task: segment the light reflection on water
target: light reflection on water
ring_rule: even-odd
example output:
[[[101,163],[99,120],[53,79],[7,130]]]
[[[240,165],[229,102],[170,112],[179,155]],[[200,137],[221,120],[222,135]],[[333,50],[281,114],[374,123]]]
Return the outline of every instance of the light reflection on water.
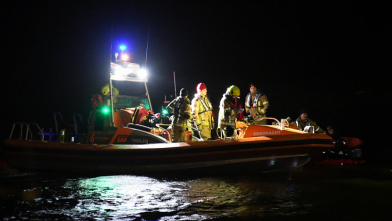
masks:
[[[284,208],[290,209],[296,207],[295,203],[291,200],[290,191],[293,191],[285,184],[258,184],[250,188],[250,183],[243,180],[239,183],[231,183],[218,178],[203,178],[184,181],[170,181],[138,176],[107,176],[87,179],[78,179],[68,180],[62,188],[74,190],[74,194],[71,198],[78,199],[79,203],[75,207],[68,210],[69,215],[85,218],[94,216],[96,218],[126,218],[149,217],[154,219],[167,220],[203,220],[208,218],[212,218],[226,216],[236,216],[244,214],[272,211],[275,212]],[[264,198],[268,206],[262,209],[260,205],[252,206],[255,196]],[[84,215],[88,210],[88,217]]]
[[[67,189],[71,189],[75,191],[74,198],[78,199],[79,203],[69,213],[82,214],[89,210],[89,217],[93,214],[98,217],[102,216],[105,217],[109,216],[119,218],[124,217],[137,217],[143,213],[152,211],[164,213],[175,211],[183,207],[189,205],[183,192],[187,187],[185,182],[180,182],[160,181],[149,177],[131,176],[105,176],[95,178],[70,180],[65,183],[63,188]]]
[[[16,202],[15,209],[17,213],[6,212],[5,220],[13,220],[17,217],[26,219],[38,217],[69,219],[117,219],[140,220],[202,220],[220,217],[233,217],[259,213],[275,213],[298,208],[292,199],[294,195],[294,189],[284,182],[280,183],[256,182],[244,179],[238,180],[233,180],[226,178],[209,177],[179,180],[172,180],[139,176],[122,175],[124,176],[103,176],[91,178],[33,178],[26,180],[24,185],[11,190],[15,192],[23,188],[23,194],[8,195],[8,200]],[[3,204],[2,211],[6,209]]]
[[[329,220],[333,218],[338,221],[340,217],[348,217],[352,220],[388,220],[389,209],[392,205],[389,197],[392,192],[391,170],[385,170],[355,170],[351,169],[343,173],[335,171],[319,171],[296,174],[292,179],[286,180],[287,176],[280,174],[267,176],[265,175],[225,177],[182,177],[168,178],[124,175],[120,176],[78,177],[69,177],[54,175],[40,175],[0,181],[0,217],[4,220],[158,220],[205,220],[209,219],[224,220],[253,220],[261,218],[271,220]],[[368,212],[377,209],[377,213]]]

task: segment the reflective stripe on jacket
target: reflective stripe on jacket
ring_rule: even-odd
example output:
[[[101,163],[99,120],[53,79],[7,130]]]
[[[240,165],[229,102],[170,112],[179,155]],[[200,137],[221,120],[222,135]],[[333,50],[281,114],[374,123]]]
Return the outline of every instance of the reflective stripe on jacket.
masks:
[[[303,131],[306,126],[313,126],[315,131],[315,132],[320,133],[324,133],[325,131],[320,127],[315,123],[317,122],[315,122],[310,119],[309,119],[306,121],[304,121],[299,118],[296,119],[296,124],[299,129]]]
[[[266,116],[266,109],[268,108],[269,104],[269,102],[267,96],[261,93],[256,94],[252,96],[251,92],[250,94],[249,92],[248,94],[245,101],[245,106],[246,112],[250,114],[251,115],[253,119],[257,119],[257,118]]]
[[[172,125],[176,126],[187,127],[187,121],[192,119],[191,111],[190,102],[188,98],[177,97],[177,98],[172,101],[172,103],[171,101],[167,107],[168,108],[170,113],[174,114],[174,118],[172,122]],[[182,102],[182,104],[178,104],[177,106],[177,102]]]
[[[202,125],[213,127],[214,120],[212,114],[212,105],[210,101],[207,96],[202,97],[198,94],[196,94],[194,98],[193,97],[191,106],[192,110],[192,114],[194,118],[194,120],[197,126]]]
[[[237,107],[233,108],[232,107],[230,104],[230,101],[227,99],[226,94],[224,94],[220,102],[219,110],[218,127],[222,129],[227,126],[229,126],[233,128],[234,130],[236,127],[236,115],[238,112],[238,111]]]

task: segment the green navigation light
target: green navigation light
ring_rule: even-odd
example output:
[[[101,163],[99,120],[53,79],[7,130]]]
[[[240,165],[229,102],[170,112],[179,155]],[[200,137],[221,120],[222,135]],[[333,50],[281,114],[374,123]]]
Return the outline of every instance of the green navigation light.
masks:
[[[102,110],[103,113],[105,114],[109,113],[109,108],[108,107],[104,107]]]

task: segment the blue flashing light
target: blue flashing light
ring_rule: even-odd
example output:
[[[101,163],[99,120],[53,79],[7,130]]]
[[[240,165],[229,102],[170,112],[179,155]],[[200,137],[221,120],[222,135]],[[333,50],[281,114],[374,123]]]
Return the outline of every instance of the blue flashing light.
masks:
[[[126,48],[126,46],[125,45],[121,45],[119,46],[120,50],[124,51]]]

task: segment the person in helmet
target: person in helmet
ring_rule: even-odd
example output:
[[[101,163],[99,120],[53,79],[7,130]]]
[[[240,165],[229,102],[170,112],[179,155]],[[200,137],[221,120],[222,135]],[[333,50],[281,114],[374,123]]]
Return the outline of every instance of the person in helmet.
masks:
[[[102,87],[101,91],[103,95],[103,104],[109,106],[111,106],[110,99],[110,89],[109,84],[107,84],[103,87]],[[117,88],[113,87],[112,86],[113,95],[119,95],[119,90]],[[117,100],[114,96],[113,103],[116,103],[117,101]]]
[[[252,121],[257,124],[265,124],[267,123],[266,119],[262,120],[260,120],[261,118],[266,117],[267,108],[269,107],[269,102],[267,96],[261,92],[258,92],[257,88],[254,83],[250,83],[248,87],[250,91],[247,95],[245,101],[245,107],[246,113],[248,116],[248,121]]]
[[[171,127],[173,132],[173,142],[186,142],[187,140],[186,134],[187,128],[187,124],[188,120],[192,119],[190,103],[190,101],[188,98],[188,90],[184,88],[183,87],[180,91],[180,95],[168,104],[167,108],[171,114],[174,114],[174,117],[171,123]]]
[[[191,102],[192,114],[194,117],[194,123],[197,128],[200,135],[200,138],[206,141],[207,140],[211,139],[211,131],[214,127],[214,119],[212,111],[213,109],[212,105],[210,101],[207,96],[207,88],[205,84],[203,83],[199,83],[196,88],[197,92]]]
[[[308,115],[308,111],[305,109],[301,109],[299,113],[300,113],[300,115],[296,120],[296,124],[298,128],[299,129],[303,131],[304,130],[306,126],[313,126],[314,128],[314,132],[317,133],[325,133],[325,131],[320,127],[315,122],[310,119]]]
[[[238,99],[240,95],[240,90],[237,86],[233,85],[229,87],[228,86],[226,93],[224,93],[222,98],[220,102],[219,110],[218,127],[220,130],[223,137],[235,137],[236,135],[235,131],[236,127],[236,115],[241,112],[240,105]]]

